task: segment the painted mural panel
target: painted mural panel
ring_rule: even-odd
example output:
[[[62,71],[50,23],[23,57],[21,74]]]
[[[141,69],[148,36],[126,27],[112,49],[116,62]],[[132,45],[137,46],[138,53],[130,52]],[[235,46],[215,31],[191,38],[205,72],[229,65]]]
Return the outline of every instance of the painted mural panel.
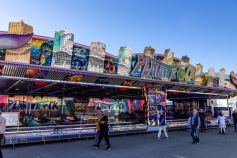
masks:
[[[109,118],[111,122],[129,122],[144,123],[145,119],[144,118],[144,100],[123,100],[103,99],[95,99],[93,98],[89,100],[87,112],[90,113],[97,113],[97,111],[108,111]]]
[[[1,112],[6,112],[7,110],[8,96],[4,95],[1,95],[0,98],[0,109],[3,111]]]
[[[6,51],[6,53],[5,60],[8,61],[23,63],[25,63],[29,64],[30,62],[30,58],[31,54],[30,50],[31,46],[31,42],[30,40],[27,44],[17,49],[10,49]]]
[[[117,64],[118,62],[116,58],[114,57],[110,57],[112,56],[105,55],[104,68],[104,73],[116,74],[117,72]]]
[[[105,56],[106,52],[105,54],[106,45],[103,43],[99,41],[95,41],[97,42],[91,42],[90,49],[89,61],[87,69],[89,71],[91,71],[101,73],[105,72],[104,71],[104,64]]]
[[[215,72],[214,68],[209,68],[208,73],[208,77],[207,86],[212,87],[213,87],[213,85],[216,73]]]
[[[82,80],[83,76],[84,75],[67,75],[64,79],[64,81],[78,82],[80,82]]]
[[[130,72],[132,60],[132,50],[126,46],[122,46],[121,48],[120,46],[119,53],[118,70],[117,74],[119,75],[128,76],[130,75]]]
[[[41,65],[50,66],[52,61],[53,44],[53,41],[46,40],[42,39],[34,38],[32,39],[31,54],[30,63],[32,64]]]
[[[162,61],[163,62],[169,65],[173,65],[174,63],[174,52],[170,49],[166,49],[164,53],[164,57]]]
[[[166,103],[167,93],[163,91],[158,88],[154,87],[151,87],[146,89],[146,95],[148,106],[148,125],[151,126],[157,126],[159,122],[158,121],[158,116],[161,112],[166,112]]]
[[[32,78],[45,79],[48,73],[48,71],[33,69],[27,69],[25,72],[25,77],[30,78]]]
[[[236,88],[237,86],[237,76],[234,71],[231,71],[230,74],[230,81]],[[227,85],[225,86],[226,87],[227,87]],[[223,87],[224,87],[224,86],[223,86]]]
[[[137,54],[136,54],[132,56],[131,71],[130,75],[134,77],[141,77],[142,75],[142,74],[144,67],[146,61],[145,56]]]
[[[73,49],[73,45],[74,37],[72,33],[69,33],[63,30],[60,30],[55,32],[54,40],[53,51],[52,66],[53,67],[67,68],[71,68],[71,62]]]
[[[226,82],[225,80],[226,78],[226,74],[225,76],[226,71],[225,68],[221,68],[219,74],[219,86],[221,87],[225,87],[226,83],[225,85]]]
[[[89,55],[90,51],[91,50],[80,47],[74,46],[73,49],[72,56],[72,60],[71,67],[72,69],[83,70],[87,70],[88,60],[89,62]]]

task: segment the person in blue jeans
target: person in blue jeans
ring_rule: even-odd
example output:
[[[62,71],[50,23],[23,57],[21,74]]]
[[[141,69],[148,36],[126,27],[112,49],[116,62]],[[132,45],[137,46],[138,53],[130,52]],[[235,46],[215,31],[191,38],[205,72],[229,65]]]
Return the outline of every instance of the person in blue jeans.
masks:
[[[157,139],[160,139],[161,133],[163,129],[165,137],[167,140],[168,138],[168,136],[166,128],[167,124],[166,123],[166,116],[164,112],[165,111],[160,111],[159,122],[159,129],[157,137]]]
[[[200,140],[199,139],[199,130],[201,123],[200,118],[198,114],[198,111],[195,109],[194,108],[192,115],[190,116],[188,121],[190,125],[191,131],[191,135],[193,139],[193,144],[199,144]]]

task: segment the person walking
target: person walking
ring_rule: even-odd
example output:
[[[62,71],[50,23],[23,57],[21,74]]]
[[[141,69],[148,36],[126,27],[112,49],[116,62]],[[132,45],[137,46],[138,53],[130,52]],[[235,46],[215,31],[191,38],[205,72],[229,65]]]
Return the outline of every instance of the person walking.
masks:
[[[100,119],[99,126],[100,130],[98,142],[97,143],[95,149],[98,149],[103,138],[105,139],[107,147],[106,146],[105,150],[111,150],[111,147],[108,135],[109,131],[108,122],[108,118],[107,111],[103,111],[105,112],[102,112],[102,118]]]
[[[225,131],[226,127],[225,117],[222,112],[220,112],[218,118],[219,134],[220,133],[221,134],[225,134],[225,133],[226,129]]]
[[[202,132],[206,132],[206,127],[205,123],[206,119],[206,113],[202,110],[204,109],[200,109],[200,110],[199,114],[201,123],[200,128],[201,133]]]
[[[193,144],[198,144],[200,143],[199,136],[199,131],[200,125],[201,123],[200,118],[196,109],[194,109],[192,115],[190,116],[188,121],[190,125],[191,131],[191,135],[193,140]]]
[[[93,146],[96,147],[99,137],[100,133],[100,125],[101,115],[101,111],[99,111],[97,115],[98,119],[96,123],[96,130],[95,141]]]
[[[237,130],[237,109],[235,109],[232,115],[234,125],[235,131],[236,134]]]
[[[163,129],[165,137],[167,140],[168,138],[168,136],[166,128],[167,126],[166,121],[166,117],[164,112],[162,111],[160,111],[159,122],[159,129],[157,139],[160,139],[161,133]]]
[[[0,109],[0,158],[3,158],[2,149],[1,151],[2,147],[2,143],[4,139],[4,136],[6,128],[6,119],[2,116],[2,112]]]

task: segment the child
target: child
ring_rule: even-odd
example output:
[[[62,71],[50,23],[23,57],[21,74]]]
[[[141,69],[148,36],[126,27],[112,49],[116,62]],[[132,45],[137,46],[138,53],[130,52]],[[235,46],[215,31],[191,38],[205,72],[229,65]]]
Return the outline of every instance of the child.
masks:
[[[218,123],[220,131],[220,134],[225,134],[225,130],[226,126],[225,121],[225,115],[224,117],[222,112],[221,111],[218,117]]]

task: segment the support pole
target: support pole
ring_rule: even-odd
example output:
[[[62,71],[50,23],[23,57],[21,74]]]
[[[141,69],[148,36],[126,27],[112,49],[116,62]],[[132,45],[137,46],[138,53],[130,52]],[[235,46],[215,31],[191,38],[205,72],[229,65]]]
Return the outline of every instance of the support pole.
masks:
[[[229,96],[227,94],[227,101],[228,113],[230,119],[231,117],[231,113],[229,105]]]

